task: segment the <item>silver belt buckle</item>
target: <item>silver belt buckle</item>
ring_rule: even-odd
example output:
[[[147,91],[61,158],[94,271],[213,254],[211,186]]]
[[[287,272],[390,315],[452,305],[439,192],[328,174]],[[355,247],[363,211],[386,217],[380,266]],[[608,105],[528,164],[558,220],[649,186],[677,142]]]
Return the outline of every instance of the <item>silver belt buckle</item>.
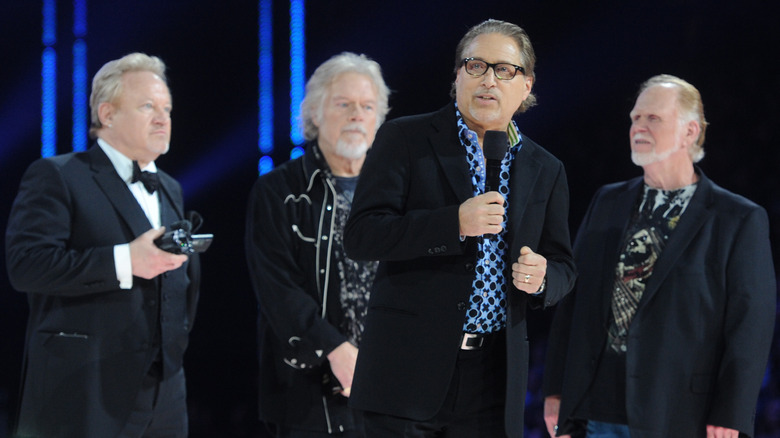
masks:
[[[479,334],[467,333],[464,332],[462,337],[461,344],[461,350],[475,350],[480,348],[484,345],[485,338]],[[473,339],[477,339],[478,341],[476,345],[469,345],[468,342]]]

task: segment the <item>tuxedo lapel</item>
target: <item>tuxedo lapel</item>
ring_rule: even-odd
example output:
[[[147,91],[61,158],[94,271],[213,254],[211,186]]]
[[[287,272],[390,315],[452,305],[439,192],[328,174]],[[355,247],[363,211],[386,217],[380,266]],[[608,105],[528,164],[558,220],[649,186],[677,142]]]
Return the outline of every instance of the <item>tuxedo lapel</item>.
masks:
[[[149,230],[152,226],[142,209],[124,181],[120,178],[111,162],[99,146],[95,145],[88,151],[94,179],[99,188],[103,191],[118,213],[119,217],[124,220],[133,233],[133,239]]]
[[[184,218],[184,213],[179,205],[175,202],[171,193],[173,189],[169,180],[166,174],[163,174],[157,170],[160,175],[160,190],[158,191],[160,200],[161,224],[169,228],[171,224]]]

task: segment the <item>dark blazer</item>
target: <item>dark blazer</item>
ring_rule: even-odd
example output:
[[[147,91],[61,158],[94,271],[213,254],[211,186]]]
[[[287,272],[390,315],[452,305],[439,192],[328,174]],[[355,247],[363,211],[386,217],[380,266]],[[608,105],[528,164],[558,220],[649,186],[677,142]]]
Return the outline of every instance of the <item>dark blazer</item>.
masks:
[[[103,151],[96,144],[88,151],[37,160],[26,171],[10,214],[6,238],[8,272],[13,287],[28,294],[30,310],[27,330],[22,399],[19,415],[18,434],[22,436],[59,437],[115,437],[125,424],[141,384],[158,352],[162,352],[163,376],[167,377],[180,370],[193,320],[198,296],[199,271],[197,258],[193,257],[180,268],[149,280],[134,277],[132,290],[120,290],[114,266],[113,246],[131,241],[152,227],[142,209]],[[159,171],[162,224],[167,225],[184,217],[181,187],[169,175]]]
[[[736,429],[746,435],[752,435],[756,403],[768,356],[774,325],[776,284],[770,247],[767,214],[761,207],[716,185],[697,169],[700,176],[699,186],[656,263],[630,327],[626,360],[626,408],[632,437],[704,437],[706,424]],[[602,187],[594,197],[577,236],[575,258],[580,274],[575,292],[560,303],[553,322],[545,371],[545,394],[563,394],[559,419],[560,433],[570,433],[576,428],[571,414],[588,391],[605,345],[610,314],[611,292],[623,234],[643,187],[642,177]]]
[[[345,249],[352,258],[381,260],[370,300],[365,332],[359,355],[350,402],[355,408],[419,420],[430,419],[442,406],[453,374],[474,275],[476,238],[460,241],[458,215],[459,204],[474,196],[465,151],[459,139],[453,103],[434,113],[397,119],[386,123],[380,128],[363,168],[353,203],[352,213],[345,232]],[[563,163],[525,136],[522,147],[515,158],[510,177],[510,199],[507,228],[507,350],[508,362],[506,420],[507,434],[522,437],[524,404],[527,382],[528,350],[525,314],[527,305],[551,306],[571,290],[575,277],[568,226],[568,188]],[[548,259],[547,288],[543,295],[533,298],[515,289],[511,282],[511,266],[525,244]]]

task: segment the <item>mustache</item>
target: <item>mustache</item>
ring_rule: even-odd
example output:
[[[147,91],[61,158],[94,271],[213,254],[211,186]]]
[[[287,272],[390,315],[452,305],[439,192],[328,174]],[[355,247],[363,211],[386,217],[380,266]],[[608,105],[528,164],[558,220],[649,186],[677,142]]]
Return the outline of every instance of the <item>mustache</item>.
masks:
[[[368,134],[367,130],[362,125],[355,123],[344,126],[342,129],[342,132],[349,131],[358,131],[363,134]]]
[[[474,97],[486,96],[487,95],[499,100],[499,96],[497,92],[493,90],[487,89],[489,90],[479,91],[474,94]]]

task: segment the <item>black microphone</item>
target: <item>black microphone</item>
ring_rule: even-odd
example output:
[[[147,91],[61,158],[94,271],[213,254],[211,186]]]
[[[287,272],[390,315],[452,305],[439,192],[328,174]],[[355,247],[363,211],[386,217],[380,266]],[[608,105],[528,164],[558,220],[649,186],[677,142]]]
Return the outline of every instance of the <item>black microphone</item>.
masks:
[[[492,191],[498,191],[500,182],[501,162],[505,156],[508,146],[508,134],[504,131],[487,130],[484,135],[483,146],[483,155],[485,159],[486,174],[485,187],[485,192]]]

